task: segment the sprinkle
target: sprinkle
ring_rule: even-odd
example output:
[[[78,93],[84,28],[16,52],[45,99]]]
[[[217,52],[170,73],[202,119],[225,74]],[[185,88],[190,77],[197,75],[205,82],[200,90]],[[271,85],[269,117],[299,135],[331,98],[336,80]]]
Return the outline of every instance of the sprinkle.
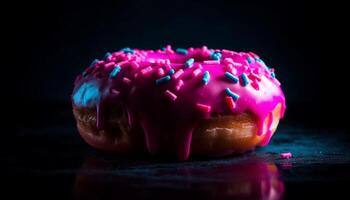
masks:
[[[123,82],[127,84],[127,85],[131,84],[131,80],[125,77],[123,78]]]
[[[98,59],[94,59],[90,65],[89,64],[90,67],[95,65],[95,64],[99,62],[99,60]]]
[[[232,97],[228,96],[226,96],[225,99],[228,106],[231,110],[235,110],[233,109],[237,106],[236,105]]]
[[[178,79],[184,72],[183,69],[179,69],[173,76],[174,79]]]
[[[291,152],[287,152],[285,153],[281,153],[280,156],[281,159],[288,159],[292,157],[292,153]]]
[[[170,100],[175,101],[177,98],[177,96],[173,93],[168,90],[165,91],[165,96],[169,98]]]
[[[171,76],[175,74],[175,70],[172,68],[170,69],[168,74]]]
[[[181,79],[176,83],[175,90],[178,91],[179,91],[184,84],[182,80]]]
[[[198,103],[196,105],[197,109],[198,109],[203,112],[209,113],[211,109],[211,106],[206,105]]]
[[[256,74],[253,72],[251,73],[250,73],[248,77],[251,79],[259,81],[261,81],[261,77],[260,77]]]
[[[276,76],[274,72],[273,71],[270,75],[274,78],[276,78]]]
[[[192,74],[194,77],[199,76],[197,75],[201,73],[201,70],[202,69],[198,68],[192,72]]]
[[[121,71],[121,67],[118,65],[116,65],[113,70],[112,70],[110,74],[110,78],[115,78],[117,74]]]
[[[241,63],[233,62],[232,65],[236,67],[241,67],[243,65]]]
[[[239,97],[240,96],[230,90],[231,89],[227,88],[225,90],[226,94],[232,97],[234,101],[237,101]]]
[[[243,86],[247,86],[249,84],[249,80],[246,74],[244,73],[242,73],[241,76]]]
[[[207,85],[210,79],[210,75],[208,71],[205,71],[203,76],[202,81],[204,85]]]
[[[139,68],[139,64],[137,62],[133,61],[131,63],[130,61],[130,66],[134,69],[135,69]]]
[[[104,59],[106,59],[113,54],[109,53],[111,52],[107,52],[104,57]]]
[[[129,53],[134,54],[135,53],[131,48],[127,47],[120,50],[123,51],[125,53]]]
[[[251,83],[251,85],[255,90],[259,90],[259,85],[257,81],[255,81]]]
[[[166,82],[170,80],[172,78],[168,75],[166,76],[165,76],[156,80],[156,84],[159,85]]]
[[[252,58],[249,57],[248,56],[247,61],[249,64],[253,62],[254,60]]]
[[[162,47],[161,50],[164,51],[167,49],[164,47]]]
[[[222,55],[220,52],[214,52],[211,54],[211,58],[214,60],[220,60],[220,59]]]
[[[114,89],[111,89],[110,92],[112,95],[119,95],[120,93],[120,92]]]
[[[181,48],[177,48],[176,51],[177,53],[187,55],[188,53],[189,52],[185,49]]]
[[[233,64],[234,62],[232,58],[226,58],[223,60],[224,64]]]
[[[163,76],[165,72],[164,72],[163,68],[158,68],[158,71],[157,72],[159,76]]]
[[[202,62],[205,64],[220,64],[220,61],[218,60],[206,60]]]
[[[231,80],[234,82],[232,83],[237,83],[239,81],[238,77],[229,72],[225,72],[225,76]]]
[[[224,54],[227,56],[233,56],[234,52],[229,50],[223,49],[222,52]]]
[[[192,58],[188,59],[185,63],[185,65],[187,68],[191,68],[194,62],[194,60],[195,59]]]
[[[103,60],[101,60],[97,62],[97,64],[98,66],[103,65],[104,65],[105,61]]]
[[[114,62],[110,62],[104,65],[107,69],[108,68],[115,66],[115,63]]]
[[[141,70],[140,72],[143,76],[144,75],[148,73],[151,71],[152,71],[152,67],[150,66],[148,66],[148,67]]]
[[[255,60],[260,58],[259,57],[259,56],[252,52],[248,52],[248,54],[254,58]]]

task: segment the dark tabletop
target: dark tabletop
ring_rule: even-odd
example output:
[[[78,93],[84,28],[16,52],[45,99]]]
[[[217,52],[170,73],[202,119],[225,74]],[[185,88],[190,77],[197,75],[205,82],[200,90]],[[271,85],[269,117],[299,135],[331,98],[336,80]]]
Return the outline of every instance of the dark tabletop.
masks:
[[[281,198],[290,199],[313,197],[330,198],[339,197],[347,194],[347,186],[350,179],[349,169],[350,165],[350,137],[345,129],[325,128],[312,128],[298,124],[293,124],[283,121],[269,145],[240,156],[233,156],[217,159],[192,158],[185,162],[155,159],[148,156],[126,157],[105,154],[94,150],[84,143],[77,133],[70,111],[57,111],[55,117],[51,116],[26,123],[17,125],[15,130],[11,130],[12,137],[2,141],[0,156],[1,162],[1,180],[5,186],[1,189],[13,199],[21,197],[40,199],[144,199],[187,199],[191,198],[212,199],[277,199]],[[294,156],[289,159],[280,159],[280,153],[291,152]]]

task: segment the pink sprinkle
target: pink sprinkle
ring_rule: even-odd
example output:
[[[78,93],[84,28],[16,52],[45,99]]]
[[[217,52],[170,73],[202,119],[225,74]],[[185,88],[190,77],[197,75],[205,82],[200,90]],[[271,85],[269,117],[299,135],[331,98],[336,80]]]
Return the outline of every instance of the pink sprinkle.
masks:
[[[114,52],[112,55],[116,57],[117,57],[123,54],[123,52]]]
[[[292,153],[288,152],[284,153],[281,153],[280,156],[281,159],[288,159],[292,157]]]
[[[141,70],[140,72],[143,76],[144,75],[148,73],[151,71],[152,71],[152,67],[150,66],[148,66],[148,67]]]
[[[117,64],[122,67],[123,67],[129,64],[129,62],[127,61],[122,61]]]
[[[233,67],[233,65],[231,64],[226,64],[224,68],[225,70],[226,71],[231,72],[231,71]]]
[[[129,79],[125,77],[123,78],[123,82],[129,85],[129,83],[130,85],[132,81]]]
[[[163,68],[160,67],[160,69],[159,67],[157,71],[158,75],[159,76],[163,76],[165,72],[164,72]]]
[[[97,65],[104,65],[105,61],[103,60],[101,60],[97,62]]]
[[[260,77],[256,74],[252,72],[253,73],[250,73],[248,77],[253,80],[261,81],[261,77]]]
[[[211,109],[211,106],[210,106],[203,104],[197,103],[196,105],[197,109],[203,112],[209,113]]]
[[[178,91],[179,91],[184,84],[182,80],[181,79],[176,83],[175,90]]]
[[[183,69],[179,69],[173,76],[174,79],[178,79],[184,72]]]
[[[163,59],[157,59],[156,62],[158,65],[163,65],[167,62]]]
[[[166,45],[166,47],[165,52],[168,53],[174,53],[174,51],[172,49],[171,45]]]
[[[131,62],[130,63],[131,67],[134,69],[135,69],[139,68],[139,64],[137,62],[133,61]]]
[[[241,67],[243,65],[241,63],[233,62],[233,64],[232,62],[233,66],[237,67]]]
[[[192,73],[193,76],[196,77],[201,73],[201,69],[197,68],[199,69],[194,70]]]
[[[257,81],[256,80],[252,82],[251,85],[255,90],[259,90],[259,85]]]
[[[228,106],[231,110],[235,110],[233,109],[237,106],[236,105],[232,97],[228,96],[225,97],[226,101],[226,102]]]
[[[115,63],[114,62],[110,62],[106,64],[105,65],[106,68],[114,67],[115,65]]]
[[[194,64],[198,67],[196,68],[202,69],[203,69],[203,68],[201,64],[197,62],[197,63]]]
[[[233,67],[231,70],[231,73],[235,75],[237,74],[237,69]]]
[[[233,56],[233,54],[234,52],[229,50],[223,49],[222,51],[222,55],[225,56]]]
[[[220,61],[218,60],[206,60],[202,62],[205,64],[220,64]]]
[[[233,59],[231,58],[226,58],[223,60],[224,64],[230,64],[234,63]]]
[[[254,58],[259,58],[259,56],[252,52],[248,52],[248,54]]]
[[[111,94],[115,95],[119,95],[120,92],[114,89],[111,89],[110,93],[111,91]]]
[[[173,93],[168,90],[165,91],[165,96],[167,96],[170,100],[175,101],[177,98],[177,96]]]

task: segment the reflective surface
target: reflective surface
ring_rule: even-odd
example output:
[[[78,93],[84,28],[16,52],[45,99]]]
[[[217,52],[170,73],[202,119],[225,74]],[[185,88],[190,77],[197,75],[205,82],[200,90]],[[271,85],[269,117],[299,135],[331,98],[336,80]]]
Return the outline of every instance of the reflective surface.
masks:
[[[124,157],[109,155],[96,151],[88,146],[80,139],[70,118],[59,121],[48,121],[44,124],[34,124],[18,126],[14,134],[3,142],[0,153],[2,166],[1,180],[6,184],[2,191],[14,198],[59,199],[186,199],[194,198],[209,199],[289,199],[314,197],[332,198],[347,194],[346,186],[350,178],[350,149],[349,145],[350,138],[345,130],[325,130],[304,128],[284,124],[278,129],[269,146],[253,151],[241,156],[234,156],[217,159],[199,158],[193,158],[186,162],[176,162],[168,160],[154,158],[144,155],[136,157]],[[279,154],[283,152],[292,152],[294,158],[288,159],[280,159]]]

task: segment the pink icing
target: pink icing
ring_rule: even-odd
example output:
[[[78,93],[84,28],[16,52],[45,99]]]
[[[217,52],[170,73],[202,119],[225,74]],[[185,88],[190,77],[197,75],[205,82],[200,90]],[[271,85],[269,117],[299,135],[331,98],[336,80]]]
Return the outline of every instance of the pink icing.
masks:
[[[165,152],[177,155],[178,159],[183,160],[187,159],[190,153],[190,146],[193,131],[200,119],[207,119],[216,113],[228,115],[249,112],[256,116],[258,127],[258,135],[266,134],[266,138],[260,145],[267,145],[271,137],[272,111],[279,103],[282,107],[280,117],[283,117],[286,106],[284,94],[279,86],[279,81],[272,75],[273,69],[268,68],[256,54],[213,49],[209,49],[205,46],[201,48],[191,48],[181,51],[173,51],[169,45],[163,50],[149,50],[129,49],[113,53],[104,60],[96,62],[86,69],[83,76],[78,76],[73,93],[73,104],[78,107],[96,107],[97,113],[97,127],[103,130],[103,117],[106,111],[115,105],[127,110],[129,122],[131,126],[138,122],[144,130],[148,151],[153,154]],[[82,91],[82,87],[90,82],[98,91]],[[229,72],[240,80],[236,83],[225,76],[225,72]],[[238,95],[238,99],[234,101],[225,91],[226,88]],[[264,133],[264,119],[270,116],[267,130]],[[121,69],[114,77],[110,77],[117,65]],[[188,67],[185,62],[194,57],[194,63]],[[213,58],[214,53],[222,55],[217,59]],[[205,77],[205,72],[209,72],[209,77]],[[173,74],[170,73],[173,68]]]

